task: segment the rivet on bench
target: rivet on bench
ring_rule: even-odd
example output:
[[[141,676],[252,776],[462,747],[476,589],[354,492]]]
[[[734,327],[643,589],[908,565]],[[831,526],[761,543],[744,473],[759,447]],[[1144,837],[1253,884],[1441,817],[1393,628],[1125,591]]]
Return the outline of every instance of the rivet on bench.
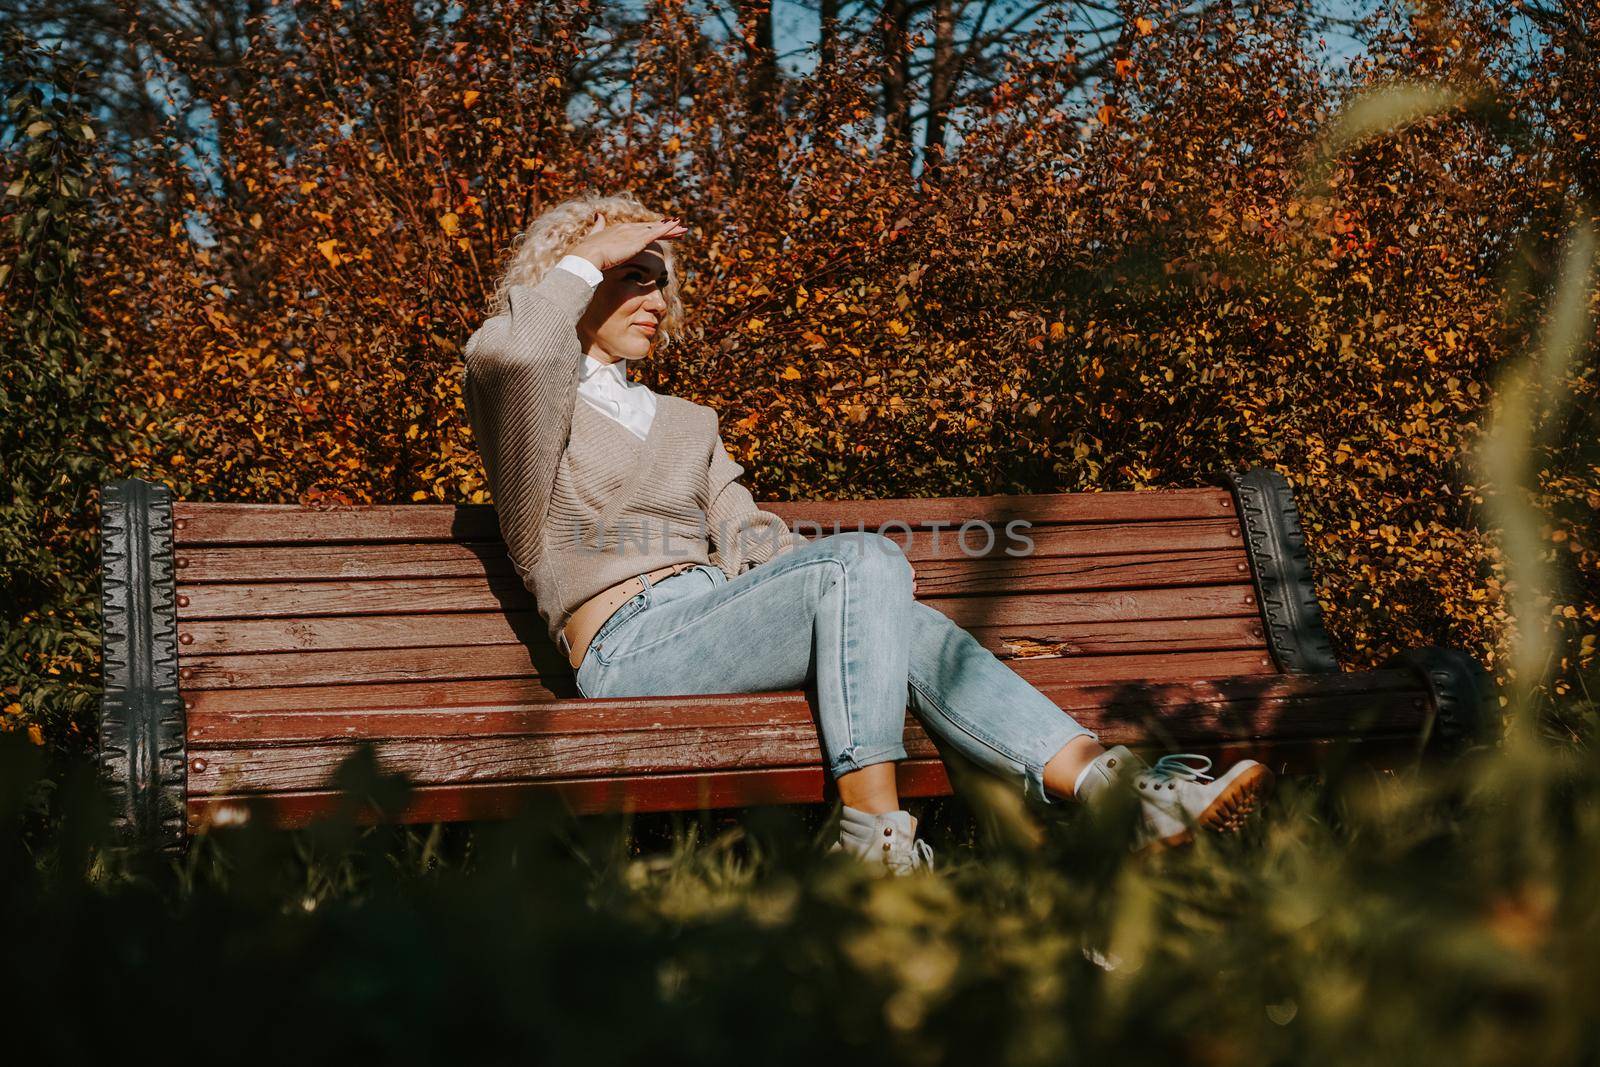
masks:
[[[193,643],[193,634],[185,632],[179,635],[179,642],[186,645]]]
[[[1245,600],[1245,604],[1252,604],[1256,601],[1253,595],[1246,595]]]
[[[176,530],[183,530],[187,528],[187,520],[183,519],[179,519],[175,521],[174,526]]]
[[[197,758],[192,761],[191,766],[194,771],[199,772],[203,772],[207,766],[206,760],[199,758]]]
[[[184,680],[192,679],[193,675],[193,670],[190,668],[184,668],[180,670],[180,678]]]
[[[1240,572],[1245,572],[1247,569],[1247,564],[1243,563],[1237,563],[1236,566],[1236,570]]]
[[[189,606],[190,600],[187,595],[179,595],[177,598],[177,605],[180,607],[185,607]]]
[[[1236,537],[1240,536],[1240,529],[1237,527],[1230,529],[1230,536]]]
[[[180,569],[188,568],[189,563],[188,559],[180,556],[176,561],[176,566]]]

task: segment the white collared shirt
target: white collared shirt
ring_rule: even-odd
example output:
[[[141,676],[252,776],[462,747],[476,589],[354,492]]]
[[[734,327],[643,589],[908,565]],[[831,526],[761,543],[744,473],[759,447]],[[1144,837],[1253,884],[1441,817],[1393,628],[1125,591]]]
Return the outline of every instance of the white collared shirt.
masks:
[[[608,364],[585,354],[579,376],[578,395],[596,409],[618,422],[642,440],[646,438],[658,407],[656,396],[646,385],[627,380],[625,359]],[[602,273],[589,261],[580,256],[568,255],[556,264],[556,268],[567,270],[585,279],[594,288],[604,279]]]

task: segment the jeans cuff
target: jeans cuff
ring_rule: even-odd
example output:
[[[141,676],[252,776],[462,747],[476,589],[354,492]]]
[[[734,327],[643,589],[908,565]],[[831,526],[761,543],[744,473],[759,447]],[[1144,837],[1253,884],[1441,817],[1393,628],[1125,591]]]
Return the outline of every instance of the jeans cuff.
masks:
[[[1068,743],[1079,737],[1086,737],[1098,743],[1100,739],[1098,734],[1068,719],[1060,729],[1045,736],[1040,742],[1037,757],[1025,764],[1025,791],[1030,797],[1047,806],[1058,806],[1066,802],[1066,798],[1055,797],[1045,789],[1044,766]]]
[[[867,750],[858,745],[852,746],[833,760],[829,769],[834,778],[878,763],[903,760],[909,757],[903,742],[896,742]]]

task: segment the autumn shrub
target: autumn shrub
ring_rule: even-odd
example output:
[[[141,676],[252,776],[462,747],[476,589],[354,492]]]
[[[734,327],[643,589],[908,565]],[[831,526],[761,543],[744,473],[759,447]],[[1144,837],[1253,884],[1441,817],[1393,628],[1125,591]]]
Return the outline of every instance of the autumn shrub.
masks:
[[[0,125],[9,130],[4,178],[7,224],[0,233],[0,587],[0,732],[19,733],[42,746],[48,728],[56,755],[78,759],[93,744],[92,713],[98,695],[99,593],[94,516],[99,481],[111,476],[114,429],[110,419],[113,370],[110,353],[86,335],[80,282],[92,223],[92,128],[78,104],[77,90],[92,73],[77,65],[46,73],[30,43],[7,34],[5,58],[0,63]]]

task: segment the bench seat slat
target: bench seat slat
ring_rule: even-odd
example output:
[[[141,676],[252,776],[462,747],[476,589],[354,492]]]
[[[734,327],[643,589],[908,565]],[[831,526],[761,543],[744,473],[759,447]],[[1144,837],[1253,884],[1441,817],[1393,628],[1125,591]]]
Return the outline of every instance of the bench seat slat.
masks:
[[[821,764],[821,755],[816,728],[809,722],[661,729],[637,728],[606,733],[473,737],[375,742],[378,759],[388,772],[402,771],[415,784],[460,784],[482,781],[526,780],[561,775],[581,777],[610,774],[657,773]],[[246,749],[210,749],[191,762],[188,781],[192,794],[310,789],[326,786],[333,771],[352,751],[347,743]],[[924,733],[908,728],[905,741],[909,755],[927,757],[938,755]]]
[[[827,530],[899,520],[913,524],[960,523],[975,519],[1002,525],[1013,518],[1037,522],[1151,521],[1234,515],[1232,496],[1224,489],[1200,488],[1095,493],[1070,493],[1006,496],[827,501],[758,502],[790,523],[815,522]],[[442,542],[498,539],[498,521],[489,505],[387,505],[323,508],[283,505],[177,502],[173,506],[176,545],[364,542],[368,541]]]
[[[814,766],[664,775],[615,776],[416,789],[400,821],[419,822],[500,819],[514,814],[522,804],[537,797],[558,798],[576,815],[624,811],[677,811],[773,804],[818,803],[824,799],[824,771]],[[337,795],[327,791],[302,791],[272,795],[268,812],[275,827],[288,829],[304,826],[335,809]],[[905,760],[896,766],[901,795],[912,797],[942,796],[950,792],[949,778],[941,760]],[[236,824],[244,810],[243,797],[193,797],[187,806],[190,832],[200,832],[214,821]]]
[[[575,815],[615,812],[689,811],[780,804],[816,804],[829,800],[826,773],[819,765],[700,773],[595,777],[417,788],[398,820],[405,822],[464,821],[506,818],[535,798],[557,798]],[[1265,739],[1194,747],[1224,767],[1241,758],[1258,758],[1279,772],[1311,771],[1343,753],[1373,768],[1401,768],[1416,760],[1417,736],[1403,732],[1351,738],[1281,741]],[[311,790],[272,794],[265,800],[267,817],[279,828],[300,828],[335,809],[338,797],[328,790]],[[910,798],[942,796],[952,792],[948,773],[940,760],[918,759],[897,764],[898,794]],[[246,809],[247,797],[226,795],[191,797],[187,806],[190,832],[200,832],[214,821],[235,824]],[[1152,758],[1159,750],[1150,746],[1145,753]]]
[[[664,731],[718,727],[815,726],[809,695],[797,690],[756,694],[710,695],[685,704],[681,698],[582,699],[508,706],[318,709],[313,701],[298,711],[197,711],[188,716],[190,750],[263,745],[469,737],[613,734],[642,728]],[[1044,694],[1091,729],[1114,730],[1120,723],[1155,715],[1182,737],[1253,736],[1262,733],[1329,736],[1362,729],[1358,716],[1349,714],[1352,701],[1383,710],[1385,724],[1420,724],[1426,697],[1413,673],[1397,671],[1332,676],[1326,683],[1291,675],[1174,684],[1152,687],[1046,685]]]
[[[422,737],[386,737],[382,728],[396,717],[357,723],[389,773],[402,770],[415,785],[450,785],[618,774],[659,774],[822,764],[814,721],[808,716],[784,721],[766,717],[704,725],[652,726],[640,719],[628,728],[554,733],[461,733]],[[1310,694],[1266,701],[1197,704],[1156,717],[1153,707],[1106,707],[1078,710],[1078,719],[1108,744],[1137,744],[1158,739],[1175,745],[1222,744],[1269,736],[1278,741],[1409,731],[1416,738],[1425,714],[1414,705],[1423,688],[1414,687],[1326,697]],[[191,795],[321,789],[353,749],[348,741],[248,747],[197,747],[188,770]],[[938,758],[938,750],[918,722],[907,714],[906,749],[911,758]]]

